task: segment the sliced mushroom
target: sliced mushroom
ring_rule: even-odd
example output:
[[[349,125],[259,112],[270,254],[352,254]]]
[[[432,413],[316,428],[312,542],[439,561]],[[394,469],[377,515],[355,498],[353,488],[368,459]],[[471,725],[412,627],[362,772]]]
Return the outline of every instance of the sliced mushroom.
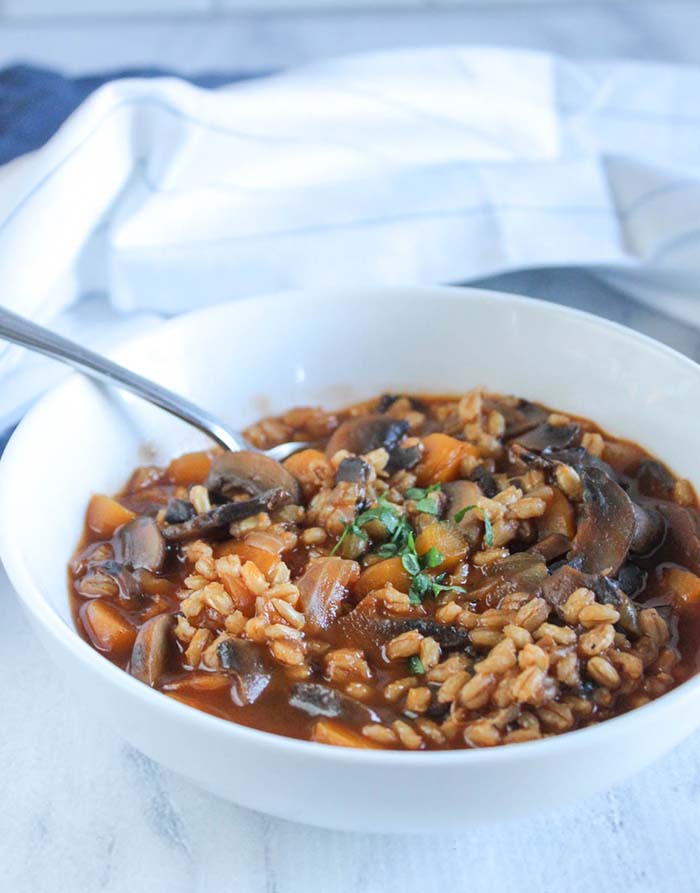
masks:
[[[599,604],[613,604],[620,614],[620,627],[634,636],[639,635],[638,608],[616,582],[605,576],[586,574],[568,565],[564,565],[544,581],[540,589],[540,594],[562,617],[562,608],[570,596],[579,588],[587,588],[593,591]]]
[[[499,491],[498,485],[495,479],[485,466],[479,464],[469,476],[469,480],[477,484],[484,495],[488,498],[492,498],[496,496]]]
[[[516,437],[545,422],[549,415],[549,411],[538,405],[525,400],[521,400],[514,406],[509,406],[498,402],[495,407],[504,417],[506,422],[505,437],[510,438]]]
[[[574,542],[574,546],[570,562],[571,566],[587,574],[615,575],[626,559],[632,543],[636,527],[635,514],[632,503],[625,491],[609,476],[597,468],[586,468],[580,472],[583,488],[583,505]]]
[[[263,654],[259,645],[249,641],[231,637],[221,642],[217,648],[217,654],[221,668],[232,674],[234,678],[234,686],[231,693],[234,700],[240,707],[254,703],[266,689],[272,678],[268,663]]]
[[[551,467],[553,463],[562,463],[573,467],[580,476],[586,469],[596,469],[604,473],[614,481],[618,480],[617,475],[612,467],[602,459],[591,454],[581,446],[564,450],[544,449],[541,459]]]
[[[359,565],[354,561],[341,558],[336,555],[317,559],[310,564],[297,584],[307,623],[311,628],[326,629],[333,621],[338,614],[341,605],[348,595],[350,585],[356,581],[359,576]]]
[[[666,523],[662,515],[656,509],[644,507],[632,502],[632,508],[635,520],[635,528],[630,549],[633,554],[648,556],[662,545],[666,535]]]
[[[207,533],[226,528],[234,521],[238,521],[264,511],[272,511],[291,502],[292,498],[288,490],[271,490],[247,500],[225,503],[182,523],[166,526],[162,531],[163,537],[170,542],[178,542]]]
[[[666,543],[669,559],[690,570],[695,573],[700,575],[700,517],[696,511],[670,502],[659,502],[656,506],[667,522],[668,528]]]
[[[368,481],[370,474],[370,466],[361,458],[357,456],[349,456],[342,460],[337,468],[335,483],[344,482],[363,484]]]
[[[326,449],[327,456],[332,457],[337,451],[344,450],[359,455],[363,455],[379,448],[384,448],[391,454],[409,430],[409,423],[404,420],[396,419],[383,415],[371,415],[358,418],[350,419],[344,422],[338,427],[329,440]]]
[[[175,617],[171,614],[159,614],[147,621],[139,630],[133,647],[129,670],[131,675],[150,686],[156,686],[167,668],[168,660],[172,643],[171,633],[175,625]]]
[[[475,505],[478,499],[482,498],[484,494],[478,484],[472,481],[458,480],[443,485],[442,490],[448,498],[446,517],[452,519],[461,512],[470,507]]]
[[[555,426],[548,423],[544,423],[519,436],[516,441],[519,445],[529,451],[536,452],[541,452],[546,449],[553,450],[562,450],[574,447],[580,442],[581,432],[580,426],[574,423],[560,426]]]
[[[172,499],[168,504],[165,512],[164,519],[167,524],[175,524],[182,523],[191,519],[196,515],[196,511],[193,505],[188,500],[180,499]]]
[[[471,649],[468,631],[460,626],[449,624],[443,624],[424,618],[388,618],[378,617],[360,610],[355,610],[336,621],[332,628],[333,635],[342,643],[357,648],[362,648],[375,661],[383,661],[383,646],[397,636],[410,631],[418,631],[424,636],[434,638],[445,651],[458,649],[467,651]]]
[[[551,533],[531,547],[529,551],[538,553],[547,563],[568,553],[572,546],[572,542],[568,537],[561,533]]]
[[[401,470],[407,470],[413,468],[420,462],[422,455],[421,448],[416,445],[405,447],[397,447],[392,450],[385,470],[391,475]]]
[[[638,485],[642,493],[646,496],[667,500],[671,498],[675,481],[670,472],[658,460],[646,459],[640,465],[637,474]]]
[[[120,563],[114,560],[109,560],[93,565],[94,570],[113,580],[119,588],[119,597],[127,600],[141,596],[141,590],[137,580],[130,570]]]
[[[647,576],[646,572],[633,563],[627,563],[620,568],[617,577],[617,581],[620,587],[629,597],[633,598],[641,592],[646,587]]]
[[[144,569],[154,572],[159,571],[163,566],[166,554],[165,542],[155,520],[150,517],[139,517],[122,526],[117,532],[116,537],[118,547],[117,551],[122,564],[130,570]]]
[[[379,722],[380,718],[377,713],[356,699],[323,684],[302,682],[292,686],[289,702],[290,706],[300,710],[313,718],[322,717],[338,719],[355,724],[363,724],[369,722]]]
[[[259,496],[271,490],[287,490],[293,503],[300,503],[301,493],[298,481],[278,462],[260,453],[253,451],[239,451],[237,452],[225,452],[214,459],[205,485],[210,492],[229,498],[242,490],[252,496]]]

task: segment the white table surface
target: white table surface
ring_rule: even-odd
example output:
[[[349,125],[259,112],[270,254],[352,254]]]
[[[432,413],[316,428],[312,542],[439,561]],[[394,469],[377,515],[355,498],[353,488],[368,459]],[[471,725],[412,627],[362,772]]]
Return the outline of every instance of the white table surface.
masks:
[[[621,891],[628,893],[682,893],[700,890],[700,733],[693,736],[664,759],[621,786],[565,810],[455,834],[448,828],[424,828],[416,804],[416,836],[378,836],[325,831],[283,822],[231,805],[199,790],[135,751],[85,710],[77,693],[67,689],[30,631],[4,575],[0,573],[3,632],[0,647],[0,890],[12,893],[42,893],[46,891],[129,893],[224,893],[300,893],[315,889],[336,893],[449,893],[462,890],[474,893]],[[487,284],[510,290],[561,299],[648,331],[700,360],[700,335],[634,305],[581,272],[551,271],[503,276]]]

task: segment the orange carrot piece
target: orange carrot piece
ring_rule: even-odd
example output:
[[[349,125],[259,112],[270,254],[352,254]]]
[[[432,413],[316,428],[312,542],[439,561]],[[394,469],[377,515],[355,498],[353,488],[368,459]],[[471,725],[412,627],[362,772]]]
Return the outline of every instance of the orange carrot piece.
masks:
[[[408,593],[411,581],[411,577],[404,568],[400,557],[396,556],[381,561],[374,564],[362,571],[353,591],[357,600],[362,599],[371,592],[382,588],[391,583],[397,590]]]
[[[382,749],[379,745],[366,738],[357,732],[347,728],[340,723],[332,720],[324,719],[317,722],[312,733],[312,740],[321,743],[338,746],[371,749]]]
[[[428,526],[417,536],[415,544],[418,555],[423,556],[433,547],[444,556],[444,560],[434,568],[437,573],[453,570],[466,555],[466,544],[456,525],[437,522]]]
[[[86,603],[80,610],[80,616],[86,631],[93,645],[99,650],[117,657],[126,657],[132,649],[136,636],[136,630],[114,605],[101,599],[95,599]]]
[[[209,473],[214,455],[212,451],[199,451],[184,454],[172,460],[168,467],[168,474],[173,482],[178,485],[185,486],[203,483]]]
[[[110,538],[119,527],[135,518],[135,514],[110,497],[96,493],[90,500],[88,507],[86,518],[89,529],[100,537]]]
[[[691,572],[681,568],[670,567],[663,569],[663,588],[671,593],[677,609],[681,611],[685,608],[697,608],[700,604],[700,577]]]
[[[437,483],[446,483],[454,480],[459,477],[461,462],[467,456],[478,456],[478,449],[472,445],[445,434],[437,432],[427,435],[422,441],[424,450],[422,459],[415,471],[418,486],[424,487]]]

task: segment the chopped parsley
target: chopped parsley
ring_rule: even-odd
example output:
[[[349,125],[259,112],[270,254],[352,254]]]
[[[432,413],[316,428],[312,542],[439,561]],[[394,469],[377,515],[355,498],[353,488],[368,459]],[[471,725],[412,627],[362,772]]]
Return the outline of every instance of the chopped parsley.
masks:
[[[437,483],[425,488],[410,488],[404,492],[404,498],[417,501],[424,499],[428,494],[442,490],[441,489],[441,483]]]
[[[454,515],[454,520],[456,523],[460,523],[468,512],[473,509],[475,509],[478,507],[474,504],[464,507]]]
[[[377,520],[384,528],[389,537],[388,541],[379,545],[374,554],[383,559],[400,557],[403,568],[410,577],[409,599],[412,604],[419,604],[430,594],[437,596],[441,592],[449,590],[464,592],[463,587],[445,585],[446,573],[433,576],[424,571],[438,567],[446,558],[437,548],[431,547],[424,555],[419,556],[416,549],[414,532],[406,516],[398,511],[394,505],[387,500],[386,494],[382,494],[376,505],[358,515],[355,520],[347,524],[341,536],[331,552],[332,556],[336,553],[348,535],[353,534],[366,541],[370,538],[363,527],[371,521]],[[428,512],[436,515],[439,509],[437,503],[426,495],[440,489],[440,483],[427,488],[411,488],[404,495],[408,498],[415,498],[417,509],[423,500],[430,505]]]
[[[409,671],[412,675],[421,675],[425,674],[426,670],[420,658],[416,655],[409,657],[408,661],[408,665]]]
[[[488,548],[492,548],[494,543],[493,530],[491,521],[487,513],[483,511],[483,517],[485,528],[484,543]]]

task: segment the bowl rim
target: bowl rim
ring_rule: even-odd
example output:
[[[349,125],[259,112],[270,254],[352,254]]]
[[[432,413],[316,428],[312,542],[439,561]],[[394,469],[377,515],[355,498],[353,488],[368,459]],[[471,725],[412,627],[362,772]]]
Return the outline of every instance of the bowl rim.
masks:
[[[630,734],[637,723],[654,724],[654,718],[700,695],[700,672],[650,703],[594,725],[533,741],[495,747],[424,752],[338,747],[272,733],[223,719],[168,697],[142,683],[101,655],[50,607],[14,543],[10,513],[1,510],[7,500],[9,483],[13,468],[22,462],[21,447],[28,430],[52,400],[84,377],[75,372],[43,395],[19,423],[0,458],[0,558],[17,597],[42,629],[79,662],[102,677],[106,684],[116,684],[132,697],[143,700],[155,714],[162,710],[174,720],[213,734],[255,745],[262,749],[285,749],[289,755],[341,763],[430,770],[443,766],[498,764],[514,759],[539,759],[555,751],[575,751],[595,745],[597,739],[616,734]],[[236,306],[251,303],[318,300],[333,304],[350,296],[365,302],[392,300],[401,296],[432,297],[441,300],[485,300],[581,321],[598,328],[618,333],[655,354],[670,357],[696,375],[700,374],[700,365],[676,350],[640,332],[585,311],[535,298],[467,286],[399,285],[383,287],[332,288],[285,291],[239,299],[193,310],[164,322],[159,327],[123,340],[107,354],[118,361],[122,352],[163,337],[183,326],[187,327],[217,312],[228,312]]]

